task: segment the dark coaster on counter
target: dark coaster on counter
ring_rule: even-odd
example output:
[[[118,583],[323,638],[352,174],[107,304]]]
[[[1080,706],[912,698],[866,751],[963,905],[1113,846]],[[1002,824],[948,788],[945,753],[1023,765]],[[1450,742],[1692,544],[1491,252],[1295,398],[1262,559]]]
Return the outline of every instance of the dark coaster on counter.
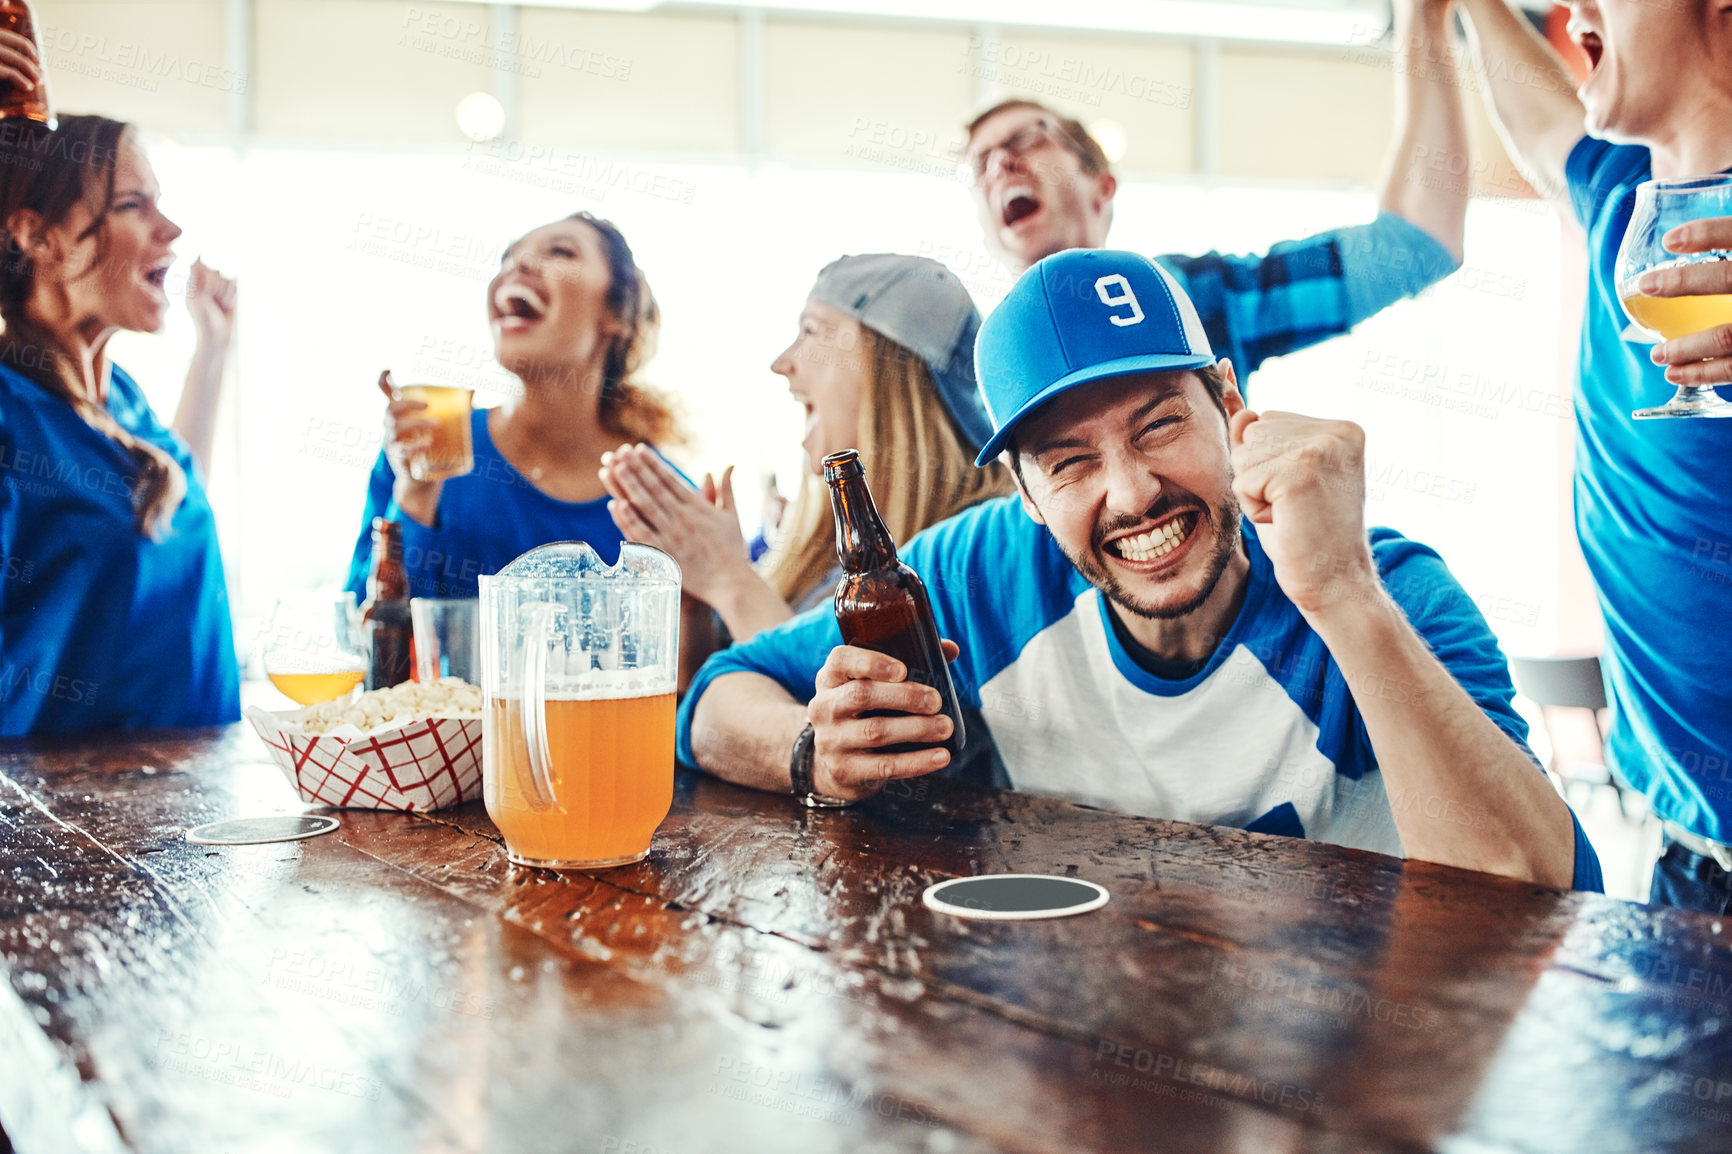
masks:
[[[189,843],[205,845],[247,845],[300,840],[330,833],[341,824],[335,817],[316,815],[293,815],[230,819],[205,824],[188,830],[185,836]]]
[[[923,893],[923,903],[935,911],[965,918],[996,920],[1025,920],[1071,916],[1095,910],[1105,905],[1110,893],[1098,884],[1081,879],[1029,874],[1001,874],[948,880],[929,887]]]

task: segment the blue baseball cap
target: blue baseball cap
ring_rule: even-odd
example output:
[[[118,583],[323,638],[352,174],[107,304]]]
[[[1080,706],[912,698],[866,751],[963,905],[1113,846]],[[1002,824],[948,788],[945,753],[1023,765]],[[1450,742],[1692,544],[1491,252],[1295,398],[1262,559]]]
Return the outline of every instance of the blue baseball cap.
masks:
[[[1072,249],[1045,258],[1026,271],[981,326],[974,351],[979,390],[994,429],[975,459],[978,467],[998,456],[1019,421],[1048,401],[1069,390],[1101,380],[1143,372],[1199,369],[1217,362],[1193,303],[1166,269],[1144,256],[1126,251]]]

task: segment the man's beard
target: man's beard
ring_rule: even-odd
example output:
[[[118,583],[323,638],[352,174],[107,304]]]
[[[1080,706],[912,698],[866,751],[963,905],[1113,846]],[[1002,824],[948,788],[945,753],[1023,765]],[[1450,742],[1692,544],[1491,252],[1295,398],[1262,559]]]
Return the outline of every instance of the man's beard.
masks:
[[[1141,518],[1124,518],[1096,527],[1087,556],[1074,555],[1060,543],[1060,548],[1078,571],[1107,597],[1127,611],[1145,619],[1176,619],[1185,617],[1199,609],[1213,592],[1239,546],[1241,509],[1235,495],[1229,492],[1219,506],[1209,507],[1199,503],[1174,506],[1164,501]],[[1145,520],[1161,519],[1179,508],[1194,508],[1200,520],[1192,534],[1209,529],[1213,542],[1199,542],[1197,546],[1210,549],[1205,565],[1205,578],[1197,593],[1179,605],[1150,605],[1133,597],[1095,555],[1104,552],[1103,538],[1107,535]]]

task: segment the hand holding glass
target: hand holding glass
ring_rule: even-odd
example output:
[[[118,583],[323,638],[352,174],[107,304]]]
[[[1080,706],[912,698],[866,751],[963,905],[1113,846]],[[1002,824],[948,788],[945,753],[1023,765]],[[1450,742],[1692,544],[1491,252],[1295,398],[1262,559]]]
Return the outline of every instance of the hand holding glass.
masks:
[[[1651,270],[1701,262],[1732,260],[1732,252],[1717,250],[1685,254],[1672,253],[1663,247],[1662,237],[1674,227],[1695,220],[1732,215],[1732,175],[1646,181],[1637,187],[1635,206],[1619,252],[1614,273],[1621,301],[1632,322],[1658,339],[1671,340],[1732,322],[1732,294],[1717,294],[1653,297],[1641,295],[1635,284],[1642,274]],[[1732,416],[1732,402],[1726,402],[1709,385],[1679,385],[1674,396],[1665,405],[1634,411],[1636,419]]]
[[[409,451],[406,464],[410,479],[419,482],[446,480],[469,473],[474,467],[471,425],[473,405],[473,391],[461,388],[419,384],[397,385],[388,370],[381,374],[380,386],[395,401],[413,401],[424,407],[411,412],[416,420],[431,422],[424,438]]]

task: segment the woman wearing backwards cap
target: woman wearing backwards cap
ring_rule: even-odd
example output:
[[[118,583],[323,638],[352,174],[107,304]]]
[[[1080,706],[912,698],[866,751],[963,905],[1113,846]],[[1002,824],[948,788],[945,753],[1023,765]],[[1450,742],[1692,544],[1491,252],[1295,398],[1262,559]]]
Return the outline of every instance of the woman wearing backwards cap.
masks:
[[[728,471],[695,491],[649,448],[625,445],[602,457],[601,478],[613,499],[608,508],[626,538],[663,548],[681,564],[686,592],[714,608],[735,640],[744,640],[830,598],[840,575],[821,461],[831,453],[857,447],[880,514],[898,542],[981,501],[1012,492],[1011,476],[999,462],[977,469],[972,460],[992,430],[973,379],[973,343],[981,318],[961,282],[935,260],[895,254],[844,256],[823,268],[800,315],[798,337],[769,366],[788,381],[791,395],[806,408],[806,478],[760,571],[752,566],[738,520]]]

